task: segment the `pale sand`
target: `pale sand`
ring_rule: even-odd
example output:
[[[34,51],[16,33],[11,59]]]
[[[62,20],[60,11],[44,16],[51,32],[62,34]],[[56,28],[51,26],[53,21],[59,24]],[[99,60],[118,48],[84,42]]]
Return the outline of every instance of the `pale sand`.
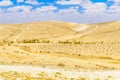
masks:
[[[116,80],[120,80],[120,71],[119,70],[111,71],[97,71],[85,72],[79,71],[81,72],[75,71],[67,71],[56,69],[58,70],[54,69],[51,69],[38,67],[32,66],[17,66],[13,65],[15,66],[11,65],[0,65],[0,72],[14,71],[19,72],[23,72],[27,73],[28,72],[34,75],[38,73],[43,72],[47,73],[47,74],[52,76],[52,73],[59,72],[66,76],[66,77],[71,78],[77,78],[81,76],[87,77],[87,78],[91,79],[98,78],[103,79],[109,76],[110,76]]]

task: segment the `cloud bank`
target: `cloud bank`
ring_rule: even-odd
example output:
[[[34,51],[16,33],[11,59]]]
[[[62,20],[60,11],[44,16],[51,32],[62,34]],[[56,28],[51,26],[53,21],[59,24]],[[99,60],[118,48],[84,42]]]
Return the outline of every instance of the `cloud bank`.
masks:
[[[34,22],[54,20],[63,21],[71,22],[84,23],[90,23],[105,22],[109,21],[120,20],[120,1],[118,0],[109,0],[106,2],[94,2],[90,0],[58,0],[54,2],[42,2],[35,0],[18,0],[15,2],[14,0],[14,2],[10,0],[2,0],[4,1],[0,1],[0,23],[19,23]],[[112,5],[109,5],[110,4]]]

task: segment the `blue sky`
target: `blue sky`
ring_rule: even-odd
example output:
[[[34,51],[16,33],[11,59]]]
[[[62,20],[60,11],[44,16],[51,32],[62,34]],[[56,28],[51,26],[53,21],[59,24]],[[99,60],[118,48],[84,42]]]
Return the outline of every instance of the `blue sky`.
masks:
[[[80,23],[96,23],[100,22],[115,21],[120,20],[120,0],[0,0],[0,23],[20,23],[33,22],[50,21],[52,20],[59,21],[73,22]]]

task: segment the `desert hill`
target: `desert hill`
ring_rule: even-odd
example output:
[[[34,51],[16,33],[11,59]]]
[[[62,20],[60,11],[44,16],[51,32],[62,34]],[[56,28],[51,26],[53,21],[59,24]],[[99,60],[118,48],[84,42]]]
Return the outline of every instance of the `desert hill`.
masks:
[[[1,39],[5,39],[6,38],[8,39],[13,38],[13,39],[17,36],[23,32],[25,32],[18,38],[21,39],[44,39],[56,37],[70,35],[74,34],[75,32],[75,31],[71,29],[75,27],[80,24],[74,24],[63,22],[39,22],[41,23],[35,22],[37,23],[33,23],[19,24],[13,24],[15,25],[11,24],[8,24],[0,25]],[[25,29],[28,28],[27,30]],[[3,35],[5,36],[2,36]]]
[[[120,39],[120,36],[119,38],[120,32],[120,21],[115,21],[117,22],[111,22],[103,23],[93,24],[90,26],[97,26],[97,29],[94,31],[86,35],[81,39],[86,40],[90,40],[93,41],[91,40],[96,41],[102,41],[111,42],[109,41],[113,42],[117,42],[118,41],[119,43]]]
[[[55,41],[55,40],[59,41],[63,41],[67,40],[72,41],[70,40],[83,41],[104,41],[108,42],[110,41],[114,42],[115,41],[119,42],[120,40],[119,33],[120,35],[120,21],[112,22],[103,23],[93,24],[79,24],[75,23],[61,22],[54,21],[51,21],[47,22],[38,22],[22,24],[6,24],[0,25],[0,39],[5,39],[13,41],[19,40],[17,41],[25,40],[29,40],[36,39],[40,40],[45,39]]]
[[[119,70],[120,68],[120,21],[103,23],[93,24],[82,24],[65,22],[51,21],[47,22],[39,22],[20,24],[1,24],[0,27],[0,64],[9,65],[28,65],[44,67],[51,68],[69,70],[82,70],[86,71],[97,70]]]

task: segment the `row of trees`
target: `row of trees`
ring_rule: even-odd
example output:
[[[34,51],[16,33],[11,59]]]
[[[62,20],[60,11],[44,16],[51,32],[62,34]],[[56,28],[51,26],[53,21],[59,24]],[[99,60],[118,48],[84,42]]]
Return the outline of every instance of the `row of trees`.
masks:
[[[103,41],[97,42],[99,41],[77,41],[73,40],[75,41],[71,41],[65,40],[67,41],[58,41],[58,43],[65,44],[94,44],[101,43],[99,44],[107,43]]]
[[[112,41],[114,42],[106,41],[82,41],[70,40],[72,41],[68,40],[64,40],[66,41],[58,41],[58,43],[63,44],[95,44],[100,43],[98,44],[109,43],[120,43],[120,42]],[[25,39],[27,40],[17,41],[19,43],[50,43],[53,42],[49,40],[45,40],[33,39],[29,40]],[[4,39],[0,41],[0,45],[4,44],[8,44],[9,45],[15,42],[13,41],[11,41],[9,40]]]
[[[50,40],[43,40],[34,39],[30,40],[23,40],[22,43],[50,43]]]

